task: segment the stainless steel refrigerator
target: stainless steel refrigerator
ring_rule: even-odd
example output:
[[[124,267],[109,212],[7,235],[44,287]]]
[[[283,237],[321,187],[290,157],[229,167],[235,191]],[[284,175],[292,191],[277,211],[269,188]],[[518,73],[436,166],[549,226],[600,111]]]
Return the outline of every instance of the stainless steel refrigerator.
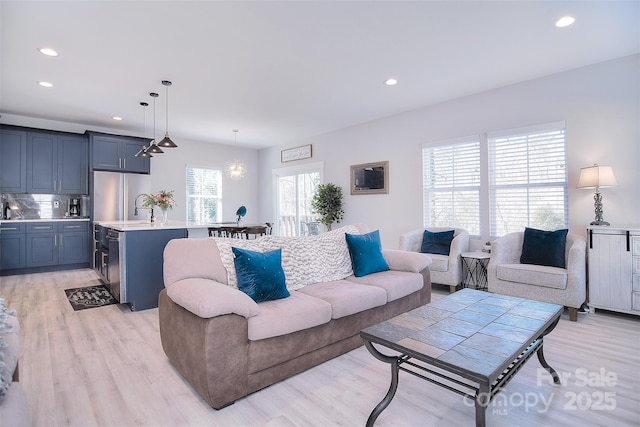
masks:
[[[116,221],[139,220],[146,220],[149,216],[148,210],[138,210],[138,216],[135,216],[135,200],[138,195],[150,193],[150,175],[125,173],[95,171],[93,178],[93,215],[95,221]],[[142,204],[143,200],[141,198],[138,202],[139,208]]]

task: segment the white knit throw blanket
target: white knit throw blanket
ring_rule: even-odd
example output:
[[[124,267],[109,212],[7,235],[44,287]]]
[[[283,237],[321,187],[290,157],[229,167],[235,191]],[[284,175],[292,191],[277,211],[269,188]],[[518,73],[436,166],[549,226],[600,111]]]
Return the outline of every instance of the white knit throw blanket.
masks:
[[[218,246],[222,263],[227,271],[228,285],[237,288],[237,280],[232,249],[234,247],[260,252],[270,251],[280,248],[282,252],[282,267],[285,274],[287,290],[296,290],[310,284],[343,279],[353,274],[350,256],[346,242],[345,233],[354,234],[359,234],[357,227],[351,225],[317,235],[299,237],[263,236],[253,240],[248,240],[224,238],[213,238]]]

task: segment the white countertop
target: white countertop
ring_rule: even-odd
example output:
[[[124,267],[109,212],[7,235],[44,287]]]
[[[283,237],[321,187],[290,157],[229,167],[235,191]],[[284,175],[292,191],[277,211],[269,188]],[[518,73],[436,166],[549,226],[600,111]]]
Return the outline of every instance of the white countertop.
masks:
[[[16,223],[37,222],[56,222],[79,221],[88,221],[91,219],[87,217],[66,217],[64,218],[52,218],[30,219],[20,219],[0,220],[0,223]]]
[[[161,225],[159,221],[152,223],[145,221],[136,220],[134,221],[96,221],[93,223],[103,226],[111,228],[118,231],[148,231],[174,229],[207,229],[208,227],[215,226],[215,224],[203,224],[189,223],[185,221],[171,220],[165,225]]]

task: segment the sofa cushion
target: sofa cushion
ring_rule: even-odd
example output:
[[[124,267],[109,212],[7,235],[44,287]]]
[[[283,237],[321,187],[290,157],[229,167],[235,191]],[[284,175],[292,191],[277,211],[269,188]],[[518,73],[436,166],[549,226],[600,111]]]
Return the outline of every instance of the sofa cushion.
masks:
[[[350,276],[346,280],[358,283],[381,288],[386,291],[388,302],[393,301],[408,295],[423,288],[424,284],[422,275],[416,274],[411,272],[388,270],[389,271],[380,272],[361,277]]]
[[[224,284],[227,284],[227,272],[221,260],[217,245],[212,239],[186,239],[174,239],[169,241],[165,247],[164,252],[164,258],[173,260],[169,263],[165,262],[163,270],[164,285],[168,288],[174,283],[180,280],[193,277],[211,279]]]
[[[298,291],[299,292],[321,299],[331,304],[332,310],[332,318],[336,319],[386,304],[387,300],[387,295],[384,289],[371,286],[366,286],[345,280],[326,282],[310,285],[303,288]]]
[[[360,277],[379,272],[389,270],[389,267],[382,253],[379,231],[375,231],[361,235],[353,235],[346,232],[345,236],[351,260],[353,270],[356,277]]]
[[[236,289],[230,287],[224,284],[207,279],[199,278],[188,278],[176,282],[171,286],[167,288],[167,295],[172,301],[193,313],[202,318],[209,318],[234,313],[247,318],[257,315],[260,310],[258,304],[246,294]]]
[[[542,266],[526,264],[505,264],[497,266],[496,273],[497,278],[501,280],[538,286],[557,289],[566,289],[568,276],[567,270],[555,267]]]
[[[331,320],[332,307],[328,302],[319,299],[294,290],[288,298],[258,303],[261,313],[248,319],[248,338],[253,341],[278,336],[324,324]]]
[[[550,231],[539,230],[526,227],[524,233],[522,251],[520,261],[523,264],[530,264],[554,267],[565,268],[565,259],[566,237],[569,230],[565,229]]]
[[[232,247],[236,272],[238,283],[238,288],[243,292],[250,296],[254,301],[259,302],[272,300],[289,297],[290,295],[286,287],[284,272],[281,265],[281,250],[277,249],[272,251],[262,252],[258,252]]]
[[[455,230],[451,230],[439,232],[432,232],[428,230],[424,230],[420,252],[425,253],[445,255],[448,256],[450,253],[451,242],[454,237]]]
[[[447,272],[449,269],[449,257],[445,255],[431,254],[429,255],[433,261],[429,267],[430,271]]]

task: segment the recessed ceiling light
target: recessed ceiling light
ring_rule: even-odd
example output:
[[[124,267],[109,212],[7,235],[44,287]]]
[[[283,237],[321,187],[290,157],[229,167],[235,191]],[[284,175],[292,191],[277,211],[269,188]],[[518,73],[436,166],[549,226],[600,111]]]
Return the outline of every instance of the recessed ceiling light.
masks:
[[[43,81],[38,81],[37,84],[43,87],[49,88],[53,87],[53,84],[49,82]]]
[[[122,117],[117,116],[113,116],[112,119],[117,121],[121,121],[123,120]]]
[[[561,18],[557,21],[555,25],[559,28],[563,28],[571,25],[575,22],[575,18],[570,16],[566,16]]]
[[[58,56],[58,54],[54,49],[48,48],[42,48],[38,50],[42,53],[42,54],[53,57]]]
[[[390,78],[386,80],[385,83],[387,86],[392,86],[397,84],[398,82],[397,80],[393,78]]]

